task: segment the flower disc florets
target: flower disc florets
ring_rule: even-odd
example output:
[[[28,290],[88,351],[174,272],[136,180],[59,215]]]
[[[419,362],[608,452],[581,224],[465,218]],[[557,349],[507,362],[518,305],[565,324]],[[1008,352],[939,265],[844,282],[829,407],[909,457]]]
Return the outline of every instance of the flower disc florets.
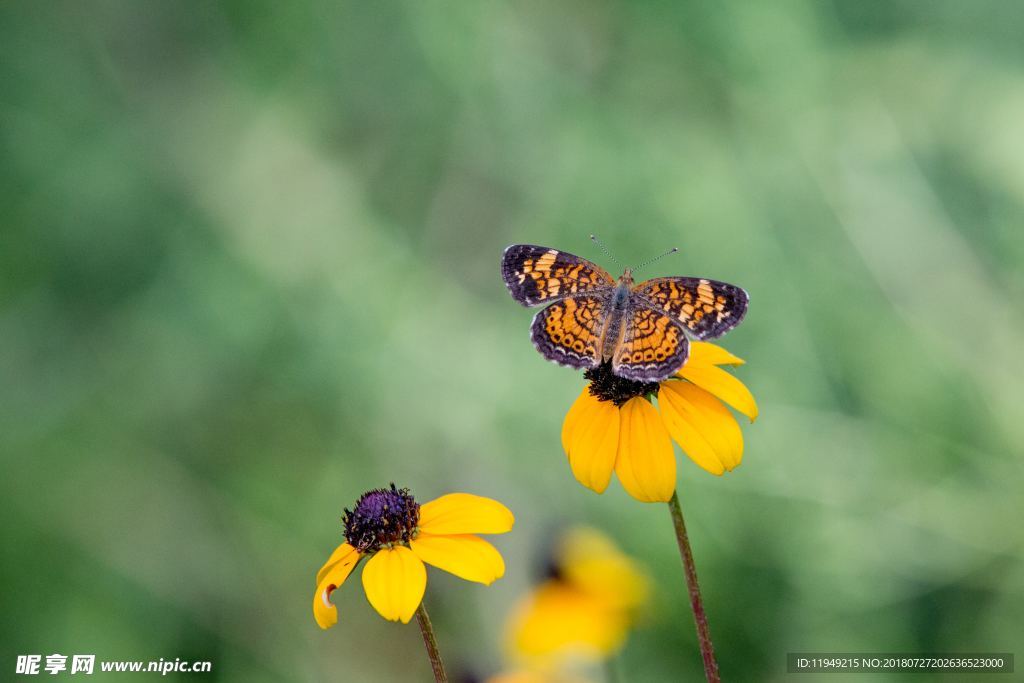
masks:
[[[589,393],[600,401],[611,402],[617,406],[621,406],[634,397],[652,394],[657,395],[659,388],[659,382],[645,382],[627,379],[618,376],[613,373],[610,362],[604,362],[600,366],[589,369],[584,373],[584,377],[590,382]]]
[[[357,502],[354,511],[345,509],[343,518],[346,540],[360,552],[366,554],[371,554],[383,548],[398,544],[407,544],[415,535],[419,520],[419,506],[407,488],[397,489],[392,482],[390,489],[379,489],[370,491],[362,495]]]

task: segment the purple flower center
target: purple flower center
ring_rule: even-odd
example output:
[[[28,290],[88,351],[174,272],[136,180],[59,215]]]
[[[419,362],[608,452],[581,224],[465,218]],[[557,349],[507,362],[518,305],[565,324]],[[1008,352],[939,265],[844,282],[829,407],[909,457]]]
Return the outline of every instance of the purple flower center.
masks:
[[[397,489],[392,482],[390,489],[379,489],[370,491],[362,495],[356,503],[354,511],[345,509],[343,517],[346,540],[362,553],[373,553],[385,546],[396,544],[407,544],[415,533],[419,519],[419,506],[406,488]]]

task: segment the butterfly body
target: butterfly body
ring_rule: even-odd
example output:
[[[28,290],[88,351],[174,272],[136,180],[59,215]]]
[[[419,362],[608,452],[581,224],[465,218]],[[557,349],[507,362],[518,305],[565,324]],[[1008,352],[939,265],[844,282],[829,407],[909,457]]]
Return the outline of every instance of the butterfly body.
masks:
[[[625,323],[630,306],[630,292],[632,285],[632,277],[628,268],[617,282],[610,298],[610,303],[600,336],[600,359],[607,361],[611,360],[615,349],[621,340],[626,327]]]
[[[737,325],[745,314],[749,298],[743,289],[730,284],[702,278],[679,277],[657,278],[635,284],[629,268],[616,280],[598,266],[572,254],[534,245],[511,245],[503,253],[502,276],[511,294],[520,303],[529,307],[547,304],[534,318],[531,328],[531,339],[540,353],[556,363],[580,369],[610,363],[614,373],[624,378],[642,381],[659,381],[673,375],[685,362],[688,355],[688,335],[699,340],[717,338]]]

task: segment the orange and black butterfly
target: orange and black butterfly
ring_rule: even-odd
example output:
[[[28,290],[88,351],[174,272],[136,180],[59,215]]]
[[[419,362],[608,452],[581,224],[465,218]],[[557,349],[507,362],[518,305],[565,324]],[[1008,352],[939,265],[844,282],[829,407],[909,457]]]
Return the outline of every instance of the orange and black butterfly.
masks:
[[[539,352],[553,362],[578,369],[589,368],[610,362],[613,373],[627,379],[648,382],[659,381],[675,374],[688,358],[688,335],[698,341],[718,338],[739,324],[746,313],[749,297],[743,289],[734,285],[709,279],[689,277],[660,277],[634,284],[631,269],[627,268],[618,280],[598,266],[580,257],[553,249],[534,245],[511,245],[503,252],[502,277],[515,300],[527,307],[549,304],[534,317],[530,335]]]

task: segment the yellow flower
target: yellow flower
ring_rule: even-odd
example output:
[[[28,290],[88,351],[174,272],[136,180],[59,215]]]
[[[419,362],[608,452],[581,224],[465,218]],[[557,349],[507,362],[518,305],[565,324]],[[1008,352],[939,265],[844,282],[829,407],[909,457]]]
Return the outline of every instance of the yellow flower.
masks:
[[[757,416],[757,406],[749,390],[737,379],[719,365],[742,365],[744,361],[712,343],[691,342],[690,357],[675,377],[656,383],[637,382],[616,377],[607,366],[587,370],[586,377],[590,382],[567,413],[562,430],[562,443],[574,475],[579,482],[598,493],[605,491],[614,470],[624,487],[633,497],[646,502],[668,502],[676,487],[676,465],[671,443],[673,439],[694,462],[709,472],[718,475],[739,465],[743,455],[743,438],[738,423],[723,401],[753,421]],[[657,409],[650,399],[656,395]]]
[[[621,551],[610,538],[598,530],[586,527],[577,527],[566,533],[559,544],[557,566],[564,582],[571,584],[613,608],[623,610],[631,618],[648,603],[650,595],[650,582],[645,571],[630,557]]]
[[[390,488],[370,491],[361,496],[352,511],[345,509],[344,518],[346,542],[338,546],[317,574],[313,608],[315,620],[324,630],[337,623],[337,610],[330,600],[332,592],[342,585],[363,557],[370,557],[362,573],[362,583],[369,602],[384,619],[408,623],[420,605],[426,586],[426,563],[468,580],[488,585],[504,575],[504,559],[492,545],[474,534],[498,534],[510,531],[514,523],[513,513],[498,501],[466,493],[452,493],[422,505],[417,504],[407,489],[397,489],[393,483]]]
[[[639,610],[647,604],[650,591],[649,578],[634,561],[619,550],[611,540],[596,530],[581,528],[567,533],[557,547],[554,564],[555,576],[542,583],[521,601],[513,612],[508,627],[510,649],[517,658],[542,668],[567,659],[601,660],[621,648]]]
[[[487,679],[486,683],[587,683],[587,679],[582,678],[577,675],[560,671],[541,671],[529,669],[520,669],[497,674]]]
[[[586,679],[581,678],[573,674],[557,671],[542,671],[527,669],[513,670],[497,674],[487,679],[485,683],[586,683]]]

